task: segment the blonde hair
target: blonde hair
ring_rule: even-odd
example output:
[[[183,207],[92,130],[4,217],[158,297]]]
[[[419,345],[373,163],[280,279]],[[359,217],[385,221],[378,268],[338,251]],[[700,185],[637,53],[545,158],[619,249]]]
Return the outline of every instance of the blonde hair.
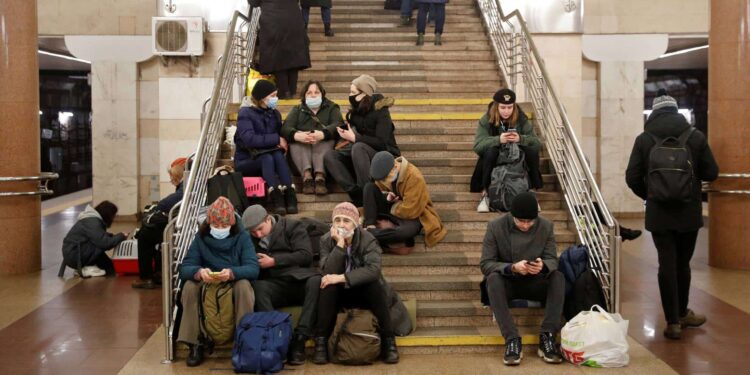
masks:
[[[499,111],[498,107],[499,103],[493,101],[490,105],[488,110],[489,118],[489,123],[495,126],[495,127],[499,127],[502,121]],[[517,104],[515,102],[513,105],[513,111],[509,119],[509,128],[516,128],[519,116],[518,112],[520,110]]]
[[[174,185],[178,185],[182,181],[184,177],[185,165],[183,164],[177,164],[172,166],[167,170],[170,178],[170,182]]]

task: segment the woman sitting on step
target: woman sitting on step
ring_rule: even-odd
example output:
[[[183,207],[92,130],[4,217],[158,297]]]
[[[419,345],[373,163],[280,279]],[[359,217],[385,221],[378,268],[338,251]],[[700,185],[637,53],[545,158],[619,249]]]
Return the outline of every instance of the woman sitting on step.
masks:
[[[482,198],[477,208],[477,212],[489,212],[489,204],[487,194],[491,181],[491,176],[499,154],[500,144],[511,143],[517,143],[524,154],[526,166],[528,170],[529,188],[535,190],[541,189],[543,185],[539,164],[539,155],[541,144],[525,114],[516,103],[516,94],[511,90],[506,88],[497,91],[493,96],[493,100],[488,106],[488,111],[479,121],[474,141],[473,149],[479,156],[475,169],[471,178],[470,187],[470,192],[482,192]]]
[[[272,82],[265,80],[259,80],[253,88],[248,103],[248,97],[244,99],[239,112],[237,123],[237,128],[234,138],[236,147],[235,158],[235,169],[245,176],[262,176],[268,186],[268,192],[274,212],[281,215],[298,213],[296,194],[287,162],[284,155],[288,149],[287,141],[279,134],[282,126],[281,115],[276,108],[278,100],[276,87]]]
[[[342,188],[348,193],[353,203],[358,207],[362,207],[363,203],[362,195],[365,184],[370,181],[370,161],[378,151],[387,151],[396,156],[400,156],[400,151],[396,143],[394,132],[394,128],[389,109],[394,103],[393,98],[387,98],[378,92],[376,79],[368,75],[362,75],[352,81],[349,99],[351,108],[346,115],[346,123],[337,129],[339,140],[334,149],[327,152],[324,158],[325,168]]]
[[[324,156],[326,152],[333,149],[334,141],[338,134],[336,129],[344,122],[338,104],[326,98],[326,92],[320,82],[311,80],[306,83],[301,92],[300,104],[292,108],[288,114],[281,130],[281,135],[289,141],[291,157],[296,167],[303,174],[303,182],[302,193],[307,194],[314,194],[323,195],[327,194],[324,164]]]

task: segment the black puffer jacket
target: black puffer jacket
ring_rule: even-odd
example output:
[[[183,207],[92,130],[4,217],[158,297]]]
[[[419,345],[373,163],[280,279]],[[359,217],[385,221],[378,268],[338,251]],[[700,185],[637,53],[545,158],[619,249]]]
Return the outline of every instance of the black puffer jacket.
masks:
[[[78,216],[77,221],[64,238],[63,243],[62,251],[65,264],[72,268],[78,268],[79,255],[82,267],[90,265],[105,251],[113,248],[127,238],[121,233],[115,235],[107,232],[107,228],[103,220],[97,211],[92,206],[87,206],[83,212]]]
[[[261,10],[259,38],[259,50],[258,71],[264,74],[270,74],[275,72],[293,69],[301,70],[311,67],[309,48],[309,39],[305,30],[304,21],[297,0],[249,0],[249,4],[254,7],[260,6]]]
[[[389,109],[396,101],[392,98],[387,98],[380,94],[374,94],[372,97],[372,107],[364,111],[352,111],[347,114],[347,119],[356,133],[356,142],[363,142],[377,151],[387,151],[396,156],[400,156],[400,151],[396,143],[395,136],[395,127],[391,118]]]
[[[675,108],[668,107],[656,110],[650,115],[641,134],[636,138],[626,172],[626,180],[628,187],[638,196],[646,201],[646,207],[645,228],[652,232],[674,231],[683,232],[698,230],[703,225],[701,199],[701,183],[694,183],[693,201],[683,203],[668,204],[647,200],[647,182],[649,153],[655,143],[649,133],[661,138],[669,136],[677,137],[691,126],[682,115],[677,112]],[[693,160],[694,174],[699,181],[713,181],[718,177],[719,169],[705,136],[701,131],[695,130],[687,142]]]

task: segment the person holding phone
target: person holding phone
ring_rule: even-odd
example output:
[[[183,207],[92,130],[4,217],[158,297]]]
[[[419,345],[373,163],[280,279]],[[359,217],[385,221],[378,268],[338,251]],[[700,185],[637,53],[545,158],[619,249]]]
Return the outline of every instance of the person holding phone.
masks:
[[[558,261],[553,222],[538,215],[538,202],[533,192],[524,192],[516,196],[512,201],[510,213],[489,222],[482,246],[482,255],[480,261],[480,268],[485,277],[482,283],[482,302],[490,305],[501,332],[506,341],[504,359],[506,365],[520,365],[522,349],[521,337],[511,315],[508,302],[513,299],[526,299],[546,302],[544,319],[541,325],[538,354],[546,363],[560,363],[562,359],[556,339],[556,334],[560,331],[565,289],[565,280],[561,272],[557,270]]]
[[[205,343],[200,331],[199,315],[201,300],[201,286],[205,283],[231,282],[233,292],[235,323],[239,324],[243,316],[253,311],[255,299],[251,281],[257,280],[259,273],[258,259],[252,242],[247,232],[238,224],[233,206],[227,198],[220,197],[208,208],[206,221],[201,225],[181,265],[179,275],[184,284],[181,298],[183,309],[182,318],[179,330],[178,341],[188,344],[189,352],[186,363],[191,367],[200,365],[204,358],[203,352]]]
[[[476,212],[489,212],[489,201],[486,190],[490,187],[492,170],[496,167],[501,144],[516,143],[524,154],[526,166],[528,170],[529,188],[535,191],[544,187],[540,170],[540,155],[541,143],[526,115],[516,102],[516,94],[511,90],[506,88],[497,91],[488,107],[487,113],[480,119],[475,136],[473,148],[475,152],[479,157],[470,181],[470,192],[482,192],[482,196]]]

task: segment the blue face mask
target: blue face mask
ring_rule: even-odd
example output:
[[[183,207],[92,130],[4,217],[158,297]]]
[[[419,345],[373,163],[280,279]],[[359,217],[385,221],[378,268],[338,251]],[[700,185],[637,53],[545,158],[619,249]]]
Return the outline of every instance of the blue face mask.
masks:
[[[266,104],[269,109],[276,109],[278,101],[278,97],[272,97],[267,100]]]
[[[228,237],[230,233],[231,227],[224,228],[222,229],[211,226],[210,229],[210,234],[216,239],[220,239],[218,240],[224,239]]]
[[[322,102],[322,96],[318,97],[310,98],[305,98],[305,102],[308,107],[312,109],[315,109],[321,106]]]

